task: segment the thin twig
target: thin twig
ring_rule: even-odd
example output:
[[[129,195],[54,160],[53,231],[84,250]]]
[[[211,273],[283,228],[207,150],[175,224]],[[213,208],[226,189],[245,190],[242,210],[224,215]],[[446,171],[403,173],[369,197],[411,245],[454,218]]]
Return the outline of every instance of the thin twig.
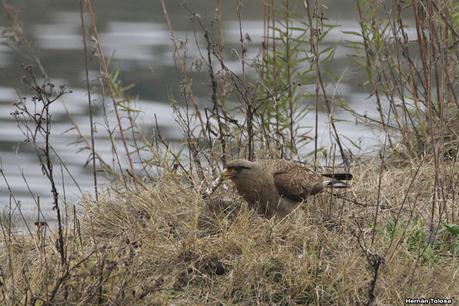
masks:
[[[95,143],[94,137],[95,137],[94,133],[93,112],[93,108],[91,94],[89,79],[88,64],[88,59],[86,37],[86,33],[84,19],[84,9],[83,5],[85,0],[80,0],[80,13],[81,23],[82,35],[84,50],[85,73],[86,83],[88,98],[89,111],[90,131],[91,136],[92,164],[93,169],[92,169],[94,188],[96,202],[98,199],[97,174],[96,164]]]

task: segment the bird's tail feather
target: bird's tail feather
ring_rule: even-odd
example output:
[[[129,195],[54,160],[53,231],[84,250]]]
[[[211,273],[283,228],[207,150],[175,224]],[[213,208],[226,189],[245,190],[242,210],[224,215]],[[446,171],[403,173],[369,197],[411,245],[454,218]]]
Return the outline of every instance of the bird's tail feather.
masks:
[[[352,187],[348,184],[342,181],[332,178],[328,179],[325,179],[323,183],[325,188],[349,188]]]
[[[322,174],[322,176],[330,178],[337,180],[352,180],[353,177],[351,173],[325,173],[327,174]]]

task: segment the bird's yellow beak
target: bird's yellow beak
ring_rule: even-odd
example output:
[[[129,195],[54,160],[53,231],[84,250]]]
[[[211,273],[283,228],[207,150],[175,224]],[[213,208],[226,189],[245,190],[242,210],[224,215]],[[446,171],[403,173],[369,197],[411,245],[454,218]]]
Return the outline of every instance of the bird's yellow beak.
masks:
[[[223,176],[222,174],[223,179],[227,179],[231,178],[235,175],[235,171],[236,170],[232,169],[225,168],[223,172]]]

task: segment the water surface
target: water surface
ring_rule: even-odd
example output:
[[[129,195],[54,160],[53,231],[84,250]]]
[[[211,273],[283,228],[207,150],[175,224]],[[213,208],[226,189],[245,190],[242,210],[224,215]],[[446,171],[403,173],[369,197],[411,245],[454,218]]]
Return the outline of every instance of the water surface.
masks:
[[[11,1],[10,3],[22,10],[25,32],[43,66],[55,85],[65,85],[74,92],[67,95],[52,107],[54,122],[52,144],[77,182],[78,188],[68,173],[61,176],[61,169],[56,169],[59,191],[73,204],[81,195],[80,191],[92,193],[92,178],[90,166],[84,167],[88,157],[89,151],[80,151],[82,144],[76,142],[78,138],[67,116],[67,110],[84,135],[89,136],[88,104],[84,68],[79,7],[79,1],[60,0],[50,1],[25,1]],[[99,32],[106,56],[111,58],[112,65],[120,67],[123,84],[135,83],[135,88],[129,93],[135,97],[133,104],[140,110],[139,121],[148,130],[153,130],[155,113],[165,138],[176,140],[182,137],[167,99],[172,96],[180,99],[179,87],[180,77],[174,65],[169,36],[159,1],[145,1],[97,0],[95,4]],[[21,77],[24,73],[20,68],[22,63],[30,63],[31,59],[8,47],[4,38],[0,40],[0,149],[1,165],[9,185],[0,177],[0,209],[6,209],[12,202],[10,187],[26,216],[34,216],[37,212],[32,196],[40,196],[44,215],[52,215],[49,184],[42,173],[34,151],[23,142],[24,137],[10,114],[19,96],[30,96],[26,85],[21,82]],[[340,84],[331,84],[327,87],[331,94],[341,94],[354,108],[373,116],[375,112],[373,103],[357,84],[362,77],[349,58],[352,51],[344,46],[343,41],[357,38],[343,35],[342,31],[358,31],[358,25],[355,20],[354,1],[329,1],[327,13],[329,23],[340,25],[327,36],[324,44],[339,44],[335,56],[337,73],[346,72]],[[181,5],[182,1],[167,0],[169,14],[179,38],[191,40],[188,52],[189,59],[200,56],[193,40],[195,30],[199,41],[203,43],[203,36],[190,21],[190,15]],[[240,72],[240,64],[232,48],[238,48],[239,30],[235,5],[236,1],[222,1],[227,64],[236,73]],[[257,56],[263,33],[262,10],[261,1],[246,1],[242,11],[244,33],[248,33],[253,41],[249,44],[248,57]],[[349,122],[338,123],[340,133],[361,145],[361,150],[354,148],[356,154],[373,150],[381,142],[381,135],[370,129],[355,125],[350,115],[337,110],[337,116]],[[102,115],[99,111],[95,119],[97,128],[96,149],[107,161],[112,160],[111,148],[106,139],[107,135]],[[214,1],[189,1],[189,6],[199,13],[205,23],[210,24],[214,14]],[[210,102],[210,89],[207,85],[206,72],[193,74],[195,84],[201,84],[195,93],[203,105]],[[320,144],[329,145],[332,141],[329,133],[328,118],[325,113],[320,115]],[[89,75],[93,84],[98,84],[98,67],[96,58],[91,58]],[[110,98],[94,95],[94,103],[111,105]],[[314,128],[312,112],[302,123],[306,128]],[[0,19],[0,27],[8,23],[3,13]],[[109,125],[114,126],[113,115]],[[305,149],[312,150],[312,144]],[[309,105],[313,101],[304,101]]]

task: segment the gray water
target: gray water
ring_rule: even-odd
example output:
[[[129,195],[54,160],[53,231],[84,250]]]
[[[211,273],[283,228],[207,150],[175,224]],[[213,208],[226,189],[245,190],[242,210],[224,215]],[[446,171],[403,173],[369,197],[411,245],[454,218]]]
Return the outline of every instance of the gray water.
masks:
[[[167,102],[170,95],[180,100],[179,88],[180,76],[174,65],[169,36],[159,0],[147,1],[96,0],[95,7],[100,37],[105,53],[121,70],[121,77],[124,84],[136,83],[130,94],[139,97],[133,100],[135,108],[141,110],[139,121],[148,130],[153,130],[155,113],[165,137],[172,140],[182,138],[171,108]],[[56,166],[57,180],[61,196],[65,195],[68,202],[75,203],[81,196],[81,191],[91,193],[93,189],[90,166],[84,167],[89,151],[78,152],[82,145],[74,143],[77,138],[75,131],[67,131],[71,126],[66,113],[66,107],[85,136],[89,136],[88,102],[86,93],[79,7],[79,1],[58,0],[10,1],[9,3],[22,10],[26,37],[31,42],[50,78],[57,85],[64,84],[73,91],[52,107],[54,120],[52,144],[76,180],[79,188],[72,182],[69,174],[60,175],[61,169]],[[14,109],[13,103],[18,99],[17,89],[24,97],[30,94],[20,78],[24,73],[20,68],[22,63],[32,63],[29,59],[7,46],[6,39],[0,38],[0,149],[1,165],[11,189],[26,216],[35,216],[37,211],[32,195],[41,197],[41,205],[46,216],[52,214],[49,184],[41,172],[35,153],[23,143],[24,137],[10,114]],[[329,93],[342,95],[354,109],[375,117],[374,104],[357,84],[362,79],[349,56],[353,52],[344,46],[343,41],[357,38],[343,35],[342,31],[358,31],[354,0],[329,1],[327,14],[329,23],[341,25],[327,36],[325,43],[338,43],[335,58],[337,73],[344,72],[340,84],[328,84]],[[350,115],[338,110],[336,116],[349,122],[338,123],[339,133],[361,145],[360,149],[345,141],[355,154],[369,153],[382,142],[379,132],[356,124]],[[253,41],[249,45],[248,55],[254,57],[258,52],[263,33],[261,1],[246,1],[242,12],[244,32],[249,34]],[[188,54],[189,58],[200,57],[193,41],[193,28],[189,14],[181,5],[182,1],[167,0],[169,15],[179,38],[190,40]],[[226,49],[238,48],[239,32],[235,6],[236,1],[222,1]],[[109,162],[112,158],[102,115],[98,114],[95,119],[97,125],[96,150]],[[189,6],[199,13],[205,23],[209,23],[214,13],[214,1],[189,1]],[[210,102],[210,91],[203,74],[196,74],[195,84],[202,84],[195,93],[203,105]],[[15,207],[4,179],[0,177],[0,209]],[[331,143],[327,115],[320,114],[320,144],[327,146]],[[227,64],[235,73],[240,72],[240,65],[234,52],[228,52],[226,58]],[[97,84],[97,61],[94,57],[90,63],[90,79]],[[312,113],[305,118],[303,123],[306,128],[315,126]],[[109,106],[111,101],[96,95],[94,99],[96,104],[105,103]],[[0,27],[8,23],[2,12]],[[198,39],[203,42],[202,33],[197,32]],[[24,181],[25,176],[31,192]]]

